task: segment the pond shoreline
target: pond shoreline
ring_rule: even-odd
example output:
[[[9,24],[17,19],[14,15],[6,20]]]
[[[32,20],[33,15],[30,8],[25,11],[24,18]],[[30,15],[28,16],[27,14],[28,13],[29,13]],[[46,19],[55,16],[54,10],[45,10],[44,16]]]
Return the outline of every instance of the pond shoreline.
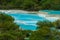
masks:
[[[11,13],[9,12],[18,13],[28,13],[39,14],[47,14],[47,12],[39,11],[31,11],[19,10],[0,10],[0,12]]]
[[[24,13],[28,14],[26,13],[31,14],[37,14],[40,15],[38,14],[44,15],[48,15],[47,17],[60,17],[60,15],[54,15],[50,14],[50,15],[47,13],[49,12],[41,11],[31,11],[19,10],[0,10],[0,12],[7,13],[18,13],[16,14],[21,13],[22,13],[26,14]]]

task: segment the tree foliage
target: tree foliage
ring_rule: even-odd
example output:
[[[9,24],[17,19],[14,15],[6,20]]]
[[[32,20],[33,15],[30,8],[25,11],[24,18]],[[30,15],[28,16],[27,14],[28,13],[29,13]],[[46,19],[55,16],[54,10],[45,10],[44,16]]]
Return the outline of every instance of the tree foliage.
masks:
[[[0,13],[0,40],[24,40],[25,36],[26,37],[29,32],[30,31],[27,31],[20,29],[19,25],[18,25],[14,22],[14,18],[4,13]]]
[[[29,30],[24,30],[20,29],[19,25],[18,25],[14,22],[14,18],[4,13],[0,13],[0,40],[25,40],[25,38],[28,38],[30,40],[60,40],[60,20],[57,20],[53,22],[49,21],[41,21],[37,22],[37,30],[33,31]]]
[[[59,24],[60,26],[60,20],[58,20],[53,22],[47,21],[41,21],[37,23],[37,27],[38,27],[37,31],[32,32],[32,34],[30,36],[30,40],[60,40],[60,30],[59,32],[60,28]]]
[[[0,0],[0,9],[17,9],[28,10],[33,11],[44,10],[42,9],[47,10],[60,10],[60,0]]]

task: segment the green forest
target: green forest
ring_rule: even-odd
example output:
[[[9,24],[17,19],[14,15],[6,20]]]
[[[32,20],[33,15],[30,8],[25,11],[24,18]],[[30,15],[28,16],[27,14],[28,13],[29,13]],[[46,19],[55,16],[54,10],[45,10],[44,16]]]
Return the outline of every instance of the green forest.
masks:
[[[23,10],[32,11],[45,10],[60,10],[60,0],[0,0],[0,9],[16,9]]]
[[[60,40],[60,20],[57,20],[52,22],[47,20],[43,21],[39,21],[36,23],[37,27],[36,29],[38,29],[34,31],[28,30],[22,30],[18,24],[14,22],[15,20],[13,17],[7,14],[3,13],[0,12],[0,40]],[[17,10],[22,10],[33,11],[46,10],[60,10],[60,0],[0,0],[0,10],[10,10],[10,9],[14,10],[12,9]]]
[[[60,30],[59,32],[60,28],[60,20],[57,20],[53,22],[49,21],[45,20],[47,21],[39,21],[36,23],[37,27],[37,30],[36,31],[26,30],[22,30],[19,25],[14,22],[15,19],[12,17],[4,13],[0,13],[0,40],[60,40]]]

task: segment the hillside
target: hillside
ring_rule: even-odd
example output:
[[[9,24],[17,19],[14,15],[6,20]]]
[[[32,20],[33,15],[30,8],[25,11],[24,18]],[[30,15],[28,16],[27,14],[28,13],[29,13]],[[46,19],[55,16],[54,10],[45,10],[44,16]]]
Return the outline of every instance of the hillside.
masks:
[[[0,0],[0,9],[15,9],[24,10],[33,11],[44,10],[48,9],[46,10],[60,10],[60,0]]]

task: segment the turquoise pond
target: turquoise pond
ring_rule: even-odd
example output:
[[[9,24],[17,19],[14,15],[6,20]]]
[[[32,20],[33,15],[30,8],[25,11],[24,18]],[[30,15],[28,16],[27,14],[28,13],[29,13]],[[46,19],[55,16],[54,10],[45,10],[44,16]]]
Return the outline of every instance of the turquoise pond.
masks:
[[[46,19],[43,17],[39,17],[38,15],[34,14],[30,14],[18,13],[19,14],[15,13],[17,14],[8,14],[14,17],[15,18],[15,22],[19,25],[20,25],[21,28],[25,30],[36,30],[36,25],[37,21],[41,20],[41,21]]]
[[[49,13],[47,14],[55,14],[60,15],[60,11],[58,10],[42,10],[40,11],[47,12]]]
[[[35,24],[39,21],[48,20],[42,15],[43,16],[39,16],[39,14],[34,14],[22,13],[10,13],[7,15],[10,15],[15,18],[15,21],[20,27],[21,28],[24,30],[36,30],[37,25]],[[60,11],[49,11],[45,10],[42,12],[48,12],[48,14],[59,14],[60,16]],[[51,21],[53,20],[52,18]],[[54,18],[54,20],[55,20],[55,19]]]

